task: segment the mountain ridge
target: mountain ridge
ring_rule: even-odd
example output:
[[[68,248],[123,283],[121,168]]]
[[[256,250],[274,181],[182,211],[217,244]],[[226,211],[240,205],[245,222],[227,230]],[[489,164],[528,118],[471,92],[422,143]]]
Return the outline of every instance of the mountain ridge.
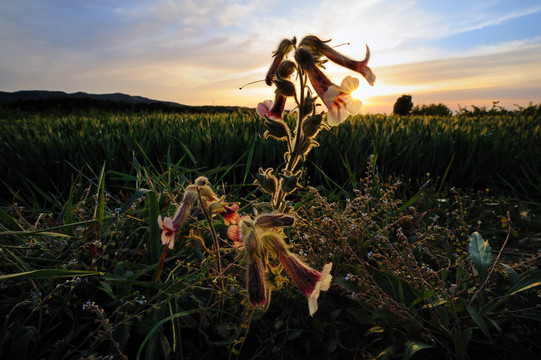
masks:
[[[54,111],[69,112],[94,108],[118,111],[148,111],[159,110],[169,112],[192,113],[206,113],[233,112],[241,110],[254,110],[245,107],[235,106],[216,106],[212,105],[198,106],[193,106],[167,101],[156,100],[140,96],[129,95],[124,93],[92,94],[80,91],[79,92],[69,93],[62,91],[40,90],[18,90],[20,91],[10,92],[0,91],[0,106],[30,112]]]

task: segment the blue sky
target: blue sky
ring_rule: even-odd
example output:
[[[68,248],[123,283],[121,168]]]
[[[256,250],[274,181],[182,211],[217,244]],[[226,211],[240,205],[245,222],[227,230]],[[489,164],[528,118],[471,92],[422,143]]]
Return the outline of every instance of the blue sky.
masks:
[[[441,1],[385,0],[279,1],[187,0],[180,1],[142,0],[3,0],[0,5],[0,91],[11,91],[36,89],[72,92],[107,93],[118,92],[193,105],[237,105],[255,107],[259,101],[273,97],[273,89],[260,83],[239,91],[239,86],[251,81],[263,79],[271,60],[272,53],[281,39],[312,34],[332,40],[331,44],[350,43],[338,49],[349,57],[363,59],[366,43],[372,51],[371,65],[377,77],[375,86],[362,83],[360,90],[365,112],[391,112],[395,100],[402,94],[411,94],[415,104],[444,103],[454,109],[460,106],[492,106],[493,100],[508,108],[541,102],[541,24],[541,0],[502,1],[498,0]],[[350,73],[330,64],[327,75],[336,83]]]

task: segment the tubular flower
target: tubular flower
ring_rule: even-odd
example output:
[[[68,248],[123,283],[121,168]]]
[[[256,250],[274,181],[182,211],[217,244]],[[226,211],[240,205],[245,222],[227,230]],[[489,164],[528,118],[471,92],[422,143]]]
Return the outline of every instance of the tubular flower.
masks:
[[[266,301],[266,290],[264,276],[264,271],[263,264],[261,258],[257,256],[252,256],[248,264],[246,276],[247,278],[247,285],[248,295],[250,303],[254,306],[260,306],[265,305]]]
[[[308,298],[310,315],[313,315],[317,311],[318,307],[317,301],[321,291],[325,291],[329,289],[332,278],[330,274],[332,267],[332,263],[326,264],[321,272],[316,271],[303,263],[292,254],[287,252],[279,252],[278,256],[281,263],[289,275],[295,283]]]
[[[178,229],[174,228],[172,219],[169,217],[165,217],[162,222],[161,214],[158,218],[158,222],[161,229],[162,229],[161,238],[162,245],[168,245],[169,250],[174,248],[174,241],[176,233]]]
[[[192,193],[194,190],[187,190],[184,196],[183,200],[177,209],[173,219],[166,217],[162,220],[161,216],[158,217],[158,223],[162,231],[161,237],[162,245],[167,245],[169,249],[174,249],[174,242],[176,234],[180,229],[187,218],[195,200],[196,193]]]
[[[275,97],[275,101],[270,100],[266,100],[263,102],[258,104],[257,108],[257,112],[261,117],[265,119],[276,120],[282,120],[283,114],[285,107],[287,97],[281,93],[277,92]]]
[[[308,75],[311,84],[317,94],[318,94],[321,99],[325,93],[330,86],[334,85],[331,80],[326,77],[326,76],[315,64],[313,56],[311,52],[304,48],[299,48],[295,53],[295,59],[298,63]]]
[[[266,84],[270,86],[272,83],[276,75],[276,72],[280,64],[287,53],[291,51],[296,41],[295,37],[294,39],[290,40],[291,39],[286,39],[282,40],[277,49],[274,53],[274,59],[267,73],[265,80]]]
[[[295,58],[308,75],[313,88],[325,104],[329,111],[327,115],[327,121],[329,125],[334,126],[338,125],[346,119],[349,114],[355,114],[359,112],[362,106],[362,101],[355,99],[350,95],[354,90],[358,88],[359,83],[358,79],[347,76],[342,82],[340,87],[331,82],[325,75],[315,64],[312,54],[307,49],[301,48],[296,51]]]
[[[311,35],[304,38],[299,45],[304,46],[326,57],[337,64],[359,73],[364,77],[371,86],[373,86],[375,81],[375,75],[372,70],[367,66],[370,58],[370,50],[367,44],[366,49],[366,53],[365,58],[361,61],[352,60],[336,51],[325,43],[329,41],[323,41],[315,36]]]

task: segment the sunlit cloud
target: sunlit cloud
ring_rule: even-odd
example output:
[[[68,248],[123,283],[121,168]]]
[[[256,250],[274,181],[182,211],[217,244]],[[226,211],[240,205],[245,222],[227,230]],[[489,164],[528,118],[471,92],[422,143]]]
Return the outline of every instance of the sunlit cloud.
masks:
[[[541,29],[535,26],[541,19],[541,5],[538,0],[524,0],[519,2],[458,0],[454,1],[373,0],[354,2],[346,0],[298,1],[188,0],[184,1],[158,0],[151,1],[133,0],[81,2],[23,0],[0,3],[0,90],[41,89],[102,93],[121,92],[192,105],[204,104],[254,106],[264,98],[273,98],[273,89],[260,83],[238,90],[243,84],[263,78],[277,44],[282,38],[316,33],[334,44],[350,43],[339,50],[351,58],[363,59],[366,43],[372,50],[371,66],[378,76],[374,88],[362,82],[359,91],[365,105],[364,111],[391,111],[393,99],[403,93],[412,93],[415,101],[442,97],[437,102],[455,102],[460,93],[482,101],[497,95],[506,101],[516,101],[519,93],[525,101],[539,101],[540,89],[531,83],[539,80]],[[329,76],[337,83],[349,73],[336,67],[328,66]]]

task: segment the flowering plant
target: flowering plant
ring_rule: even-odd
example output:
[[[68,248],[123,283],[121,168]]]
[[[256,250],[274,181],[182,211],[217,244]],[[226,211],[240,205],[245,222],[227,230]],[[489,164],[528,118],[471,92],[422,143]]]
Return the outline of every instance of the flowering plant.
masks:
[[[222,273],[218,239],[210,220],[214,214],[221,214],[228,229],[227,236],[232,242],[232,246],[239,251],[245,267],[248,298],[251,305],[269,307],[271,291],[279,286],[279,275],[283,269],[307,297],[310,316],[317,311],[320,292],[328,290],[332,279],[331,273],[332,263],[325,264],[321,272],[310,267],[288,250],[283,229],[294,225],[295,221],[291,206],[286,202],[286,196],[301,187],[300,180],[302,173],[298,166],[311,150],[319,144],[314,140],[322,129],[336,126],[345,121],[349,114],[357,114],[362,106],[361,100],[355,99],[350,95],[359,85],[359,79],[347,76],[338,87],[320,70],[327,59],[361,74],[370,84],[374,84],[375,76],[368,64],[370,53],[367,46],[365,60],[354,61],[337,52],[316,36],[305,36],[298,45],[295,38],[282,40],[274,54],[274,58],[265,78],[266,85],[275,87],[275,100],[266,100],[258,104],[257,112],[263,119],[266,127],[265,138],[272,137],[286,142],[285,165],[278,175],[273,168],[260,169],[254,180],[261,190],[271,196],[270,208],[254,217],[247,215],[239,217],[237,204],[228,204],[213,192],[206,178],[201,177],[188,187],[174,217],[159,218],[159,225],[162,230],[162,244],[166,246],[158,269],[161,270],[167,249],[173,249],[175,236],[186,219],[192,207],[197,204],[207,218],[213,239],[213,249],[217,255],[219,272]],[[295,129],[291,129],[284,120],[284,110],[289,97],[294,99],[297,113]],[[327,113],[316,111],[316,102],[318,97],[328,109]],[[299,82],[298,87],[292,81],[296,78]]]

